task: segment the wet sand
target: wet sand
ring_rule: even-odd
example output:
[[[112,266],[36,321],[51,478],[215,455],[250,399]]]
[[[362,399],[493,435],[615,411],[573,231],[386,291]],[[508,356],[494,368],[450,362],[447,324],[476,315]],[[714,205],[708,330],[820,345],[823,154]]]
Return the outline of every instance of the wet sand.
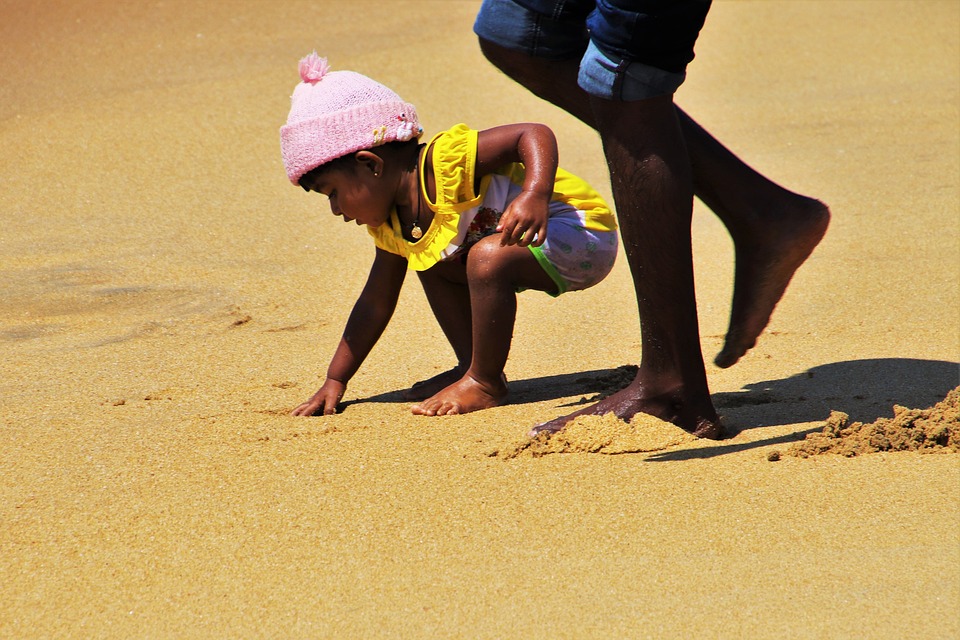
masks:
[[[790,188],[826,201],[835,215],[827,237],[797,275],[757,347],[730,370],[707,365],[711,391],[732,437],[721,441],[694,440],[662,422],[601,420],[548,445],[527,443],[526,430],[611,390],[639,358],[638,322],[625,260],[595,289],[555,299],[523,293],[509,366],[512,403],[463,417],[413,417],[399,391],[450,366],[453,358],[412,276],[388,331],[348,389],[342,415],[298,420],[286,414],[317,388],[373,254],[365,232],[332,219],[323,200],[287,183],[277,145],[300,57],[315,48],[333,64],[376,77],[416,104],[429,134],[463,121],[478,128],[527,119],[548,123],[560,137],[561,164],[610,194],[599,142],[587,127],[524,92],[484,62],[470,30],[478,1],[138,3],[0,1],[0,304],[0,576],[0,637],[457,637],[952,638],[960,635],[960,455],[911,452],[770,457],[822,428],[834,410],[864,424],[893,416],[893,407],[930,408],[960,383],[960,6],[953,2],[715,2],[677,102],[748,162]],[[720,222],[698,202],[693,227],[703,351],[710,360],[723,344],[732,285],[732,246]]]

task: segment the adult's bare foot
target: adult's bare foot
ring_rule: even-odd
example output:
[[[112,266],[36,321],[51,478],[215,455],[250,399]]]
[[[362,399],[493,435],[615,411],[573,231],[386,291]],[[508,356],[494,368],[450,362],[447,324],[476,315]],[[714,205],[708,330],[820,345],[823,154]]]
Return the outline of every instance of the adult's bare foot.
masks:
[[[720,439],[723,435],[722,425],[708,396],[704,399],[685,398],[682,388],[671,392],[655,395],[648,394],[638,380],[634,380],[631,384],[614,394],[603,399],[597,403],[574,413],[537,425],[529,432],[529,436],[533,437],[542,432],[558,432],[575,418],[584,415],[595,415],[600,416],[612,413],[622,420],[628,421],[638,413],[645,413],[672,423],[698,437],[712,439]]]
[[[455,366],[454,368],[436,375],[428,379],[414,383],[411,388],[403,392],[402,396],[405,401],[418,401],[428,399],[448,386],[458,381],[462,377],[465,370]]]
[[[500,405],[507,396],[507,389],[505,380],[501,377],[501,385],[491,386],[478,381],[467,373],[458,380],[424,401],[411,407],[412,414],[429,416],[462,414],[494,407]]]
[[[721,368],[730,367],[755,345],[758,337],[767,325],[774,309],[796,271],[810,255],[823,237],[829,224],[830,214],[828,207],[818,200],[804,197],[795,204],[767,218],[763,234],[734,237],[736,252],[736,272],[730,322],[723,348],[713,361]]]

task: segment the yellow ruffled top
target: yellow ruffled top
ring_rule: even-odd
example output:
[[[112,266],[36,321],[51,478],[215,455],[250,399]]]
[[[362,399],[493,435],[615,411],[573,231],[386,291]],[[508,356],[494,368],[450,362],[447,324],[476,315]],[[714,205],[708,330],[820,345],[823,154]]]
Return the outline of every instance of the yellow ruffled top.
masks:
[[[368,230],[379,248],[406,258],[411,269],[420,271],[428,269],[449,255],[446,250],[459,233],[460,213],[478,205],[482,199],[481,195],[473,192],[478,132],[469,128],[464,124],[458,124],[449,130],[438,134],[431,139],[426,148],[433,146],[432,160],[436,189],[436,199],[432,202],[426,192],[425,161],[420,162],[420,186],[424,200],[434,213],[433,220],[420,239],[411,243],[404,238],[396,212],[392,213],[388,223]]]

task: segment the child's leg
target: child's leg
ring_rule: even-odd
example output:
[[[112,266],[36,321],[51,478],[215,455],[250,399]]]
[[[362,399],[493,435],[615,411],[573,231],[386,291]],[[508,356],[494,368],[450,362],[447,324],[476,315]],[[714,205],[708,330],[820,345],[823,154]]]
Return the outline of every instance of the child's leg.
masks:
[[[403,394],[405,400],[414,401],[426,399],[460,379],[469,367],[472,355],[472,331],[470,293],[467,283],[466,267],[458,260],[442,262],[427,270],[418,273],[425,294],[439,325],[454,351],[458,364],[453,368],[428,379],[417,382]]]
[[[528,248],[516,246],[501,246],[499,235],[492,235],[480,241],[469,250],[466,270],[469,286],[472,315],[472,338],[473,352],[469,368],[459,380],[412,408],[413,413],[420,415],[445,415],[466,413],[499,405],[506,395],[507,389],[502,374],[509,352],[515,320],[517,289],[532,289],[551,292],[558,288]]]

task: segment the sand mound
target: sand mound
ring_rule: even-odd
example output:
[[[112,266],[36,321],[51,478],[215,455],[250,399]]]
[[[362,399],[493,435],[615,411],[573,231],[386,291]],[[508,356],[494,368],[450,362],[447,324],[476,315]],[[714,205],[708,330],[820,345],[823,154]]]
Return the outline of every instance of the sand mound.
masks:
[[[804,441],[794,444],[786,454],[804,458],[827,453],[838,454],[849,457],[870,453],[886,451],[960,452],[960,386],[946,395],[945,400],[928,409],[912,409],[895,405],[893,418],[880,418],[875,423],[866,424],[859,422],[849,423],[849,415],[835,410],[828,419],[822,432],[809,434]]]
[[[611,414],[601,416],[581,416],[570,422],[562,431],[555,433],[542,433],[532,439],[525,439],[490,455],[508,459],[524,456],[536,457],[559,453],[597,453],[609,455],[658,451],[689,441],[696,440],[694,436],[674,425],[645,414],[638,414],[628,423]]]

